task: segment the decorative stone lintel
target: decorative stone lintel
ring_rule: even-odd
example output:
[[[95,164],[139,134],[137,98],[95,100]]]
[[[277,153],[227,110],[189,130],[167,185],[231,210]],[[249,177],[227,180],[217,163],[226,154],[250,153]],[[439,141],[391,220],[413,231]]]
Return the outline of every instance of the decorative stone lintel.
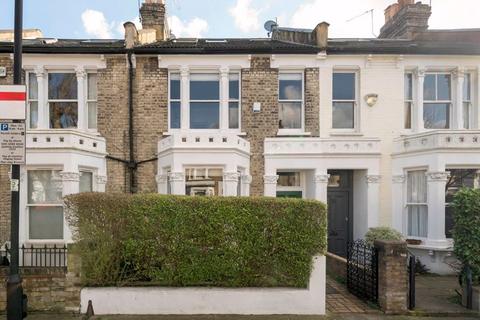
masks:
[[[157,184],[162,184],[167,182],[168,180],[168,175],[166,174],[162,174],[160,175],[156,175],[156,180]]]
[[[237,182],[238,182],[239,176],[240,175],[236,172],[224,172],[223,177],[224,181]]]
[[[97,174],[96,179],[97,184],[103,185],[106,184],[108,179],[107,176],[99,175],[98,176]]]
[[[372,184],[376,183],[374,184],[380,183],[381,179],[381,176],[379,175],[367,175],[366,178],[367,184]]]
[[[404,175],[396,175],[392,177],[392,182],[394,183],[401,184],[405,183],[406,179],[406,176]]]
[[[61,172],[60,175],[62,179],[62,181],[73,182],[79,182],[80,180],[80,173],[78,172]]]
[[[84,71],[86,70],[82,68],[78,68],[75,70],[77,78],[82,79],[86,77],[87,75],[86,71]]]
[[[171,182],[181,182],[185,181],[185,176],[183,172],[170,172],[168,175]]]
[[[449,173],[448,172],[440,171],[433,171],[431,172],[427,172],[426,174],[428,181],[437,182],[445,182],[447,181],[449,177]]]
[[[318,175],[315,175],[314,178],[314,182],[317,183],[328,183],[330,176],[329,174],[322,174]]]
[[[265,175],[263,178],[264,178],[264,183],[267,184],[277,184],[279,177],[278,175],[270,176]]]
[[[243,175],[242,174],[241,179],[242,184],[251,184],[252,182],[252,176],[250,175]]]

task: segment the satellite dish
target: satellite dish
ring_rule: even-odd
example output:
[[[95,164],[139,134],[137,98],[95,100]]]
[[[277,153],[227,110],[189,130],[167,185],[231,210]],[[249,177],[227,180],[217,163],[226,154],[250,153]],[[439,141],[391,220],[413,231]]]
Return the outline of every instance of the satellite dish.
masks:
[[[265,30],[266,30],[270,33],[273,32],[273,31],[278,25],[276,21],[270,20],[266,22],[265,22],[264,26]]]

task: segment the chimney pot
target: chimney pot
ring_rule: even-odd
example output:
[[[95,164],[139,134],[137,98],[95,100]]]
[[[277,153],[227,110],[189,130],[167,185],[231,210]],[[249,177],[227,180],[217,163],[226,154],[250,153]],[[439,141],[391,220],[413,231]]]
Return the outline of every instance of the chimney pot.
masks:
[[[316,45],[322,49],[326,49],[328,46],[328,32],[329,26],[330,24],[326,22],[320,22],[316,27],[313,32],[316,40]]]

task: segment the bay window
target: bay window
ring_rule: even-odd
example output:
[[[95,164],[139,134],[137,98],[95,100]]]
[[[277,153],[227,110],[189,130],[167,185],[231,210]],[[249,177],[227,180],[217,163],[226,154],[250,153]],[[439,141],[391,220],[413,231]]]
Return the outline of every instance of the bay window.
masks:
[[[93,192],[93,173],[88,171],[80,171],[79,184],[79,192],[82,193],[89,192]]]
[[[36,129],[38,126],[38,114],[39,108],[38,110],[39,105],[38,100],[38,82],[37,77],[35,73],[31,72],[27,74],[28,80],[28,111],[29,109],[28,119],[29,129]]]
[[[352,72],[334,72],[333,77],[333,89],[332,120],[332,128],[337,129],[355,129],[355,110],[357,102],[356,91],[356,73]]]
[[[195,167],[190,167],[185,169],[185,194],[193,196],[223,196],[223,168]]]
[[[451,99],[451,75],[443,73],[429,73],[431,74],[426,74],[424,82],[424,124],[426,129],[447,129],[450,127]]]
[[[452,230],[454,226],[454,222],[452,202],[456,193],[463,187],[476,189],[480,188],[480,170],[476,169],[447,169],[446,171],[450,174],[446,184],[445,193],[445,233],[447,238],[452,238]]]
[[[239,105],[240,101],[240,75],[237,73],[229,73],[229,113],[228,111],[229,118],[229,129],[240,129],[240,109]]]
[[[279,178],[277,182],[277,189],[276,196],[283,198],[303,198],[304,192],[302,181],[302,173],[297,171],[292,171],[288,172],[277,172]]]
[[[411,73],[406,73],[404,79],[405,90],[404,95],[404,101],[405,105],[404,114],[404,128],[407,129],[411,129],[412,127],[412,117],[413,95],[413,74]]]
[[[97,129],[97,73],[88,73],[87,78],[87,103],[88,125],[88,129]]]
[[[472,83],[472,78],[470,73],[466,73],[465,76],[463,86],[463,117],[464,129],[470,129],[472,124],[471,125],[472,115],[472,97],[471,93]]]
[[[303,129],[303,110],[304,106],[303,99],[303,73],[281,73],[279,76],[279,129]]]
[[[28,197],[27,201],[29,221],[29,240],[63,240],[64,236],[64,226],[62,192],[62,179],[60,175],[60,171],[54,170],[29,170],[27,174],[28,178],[28,183],[27,187]]]
[[[169,86],[170,90],[169,99],[170,97],[169,110],[169,121],[171,129],[179,129],[181,126],[181,99],[180,78],[180,74],[176,73],[170,73],[170,82]]]
[[[426,171],[422,170],[410,171],[407,175],[407,205],[406,203],[407,211],[407,232],[408,236],[417,237],[427,237],[428,231],[428,216],[427,193],[427,186]]]
[[[48,100],[50,123],[50,128],[59,129],[72,128],[76,128],[78,123],[78,90],[77,77],[75,73],[48,73]]]
[[[219,129],[220,119],[220,93],[219,74],[190,74],[190,129]]]

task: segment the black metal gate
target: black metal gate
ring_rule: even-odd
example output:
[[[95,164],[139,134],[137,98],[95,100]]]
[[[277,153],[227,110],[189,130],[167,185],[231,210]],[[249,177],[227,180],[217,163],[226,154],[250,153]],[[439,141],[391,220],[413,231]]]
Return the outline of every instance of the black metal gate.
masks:
[[[414,255],[410,254],[408,256],[408,267],[407,265],[408,271],[408,309],[411,310],[415,309],[416,289],[415,279],[416,273],[416,258]]]
[[[378,250],[372,246],[367,244],[364,240],[358,240],[347,245],[347,287],[350,292],[359,298],[366,301],[377,303],[378,301]]]

